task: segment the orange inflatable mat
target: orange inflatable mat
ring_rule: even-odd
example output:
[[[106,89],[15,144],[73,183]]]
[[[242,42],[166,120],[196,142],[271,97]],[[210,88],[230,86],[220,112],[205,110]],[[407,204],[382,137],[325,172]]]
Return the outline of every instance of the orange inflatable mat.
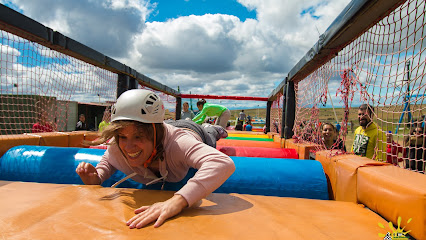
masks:
[[[309,154],[310,150],[314,149],[319,146],[318,144],[303,142],[305,143],[299,142],[296,143],[294,139],[286,139],[285,142],[285,148],[291,148],[296,149],[297,153],[298,151],[299,159],[309,159]]]
[[[85,132],[83,131],[75,131],[71,132],[67,132],[69,139],[69,147],[86,147],[83,145],[83,141],[85,136]]]
[[[0,135],[0,157],[10,149],[10,148],[21,145],[39,145],[40,143],[40,139],[42,139],[38,136],[33,136],[21,134],[15,134],[13,135]]]
[[[328,181],[329,185],[329,194],[331,191],[332,195],[329,199],[334,199],[338,201],[347,201],[356,203],[358,202],[357,191],[357,175],[359,168],[366,167],[374,167],[378,165],[382,165],[387,163],[382,163],[363,157],[358,156],[351,154],[346,154],[342,155],[332,156],[332,154],[335,154],[335,151],[324,150],[326,151],[320,151],[316,153],[316,160],[320,162],[322,165]]]
[[[68,147],[69,142],[69,138],[67,133],[59,132],[44,132],[40,133],[26,133],[23,135],[36,136],[41,137],[39,146],[51,146],[64,147]],[[30,144],[25,144],[28,145]]]
[[[202,239],[294,239],[340,240],[378,239],[378,233],[386,233],[385,229],[378,228],[378,224],[387,225],[386,221],[371,211],[354,203],[320,200],[272,197],[237,194],[212,194],[202,200],[198,206],[187,209],[158,228],[154,228],[152,224],[142,229],[129,229],[124,223],[134,215],[134,209],[143,205],[149,205],[159,201],[163,201],[173,196],[174,192],[147,190],[104,188],[99,186],[84,186],[0,181],[0,196],[8,196],[0,198],[0,239],[86,239],[113,239],[117,240],[146,239],[171,239],[175,240]]]
[[[426,175],[414,172],[391,165],[385,165],[387,166],[362,168],[358,169],[357,189],[359,202],[360,202],[390,221],[396,226],[398,225],[398,218],[401,217],[401,228],[405,226],[405,231],[411,230],[410,235],[418,239],[426,239]],[[410,219],[413,219],[408,223],[406,222]]]

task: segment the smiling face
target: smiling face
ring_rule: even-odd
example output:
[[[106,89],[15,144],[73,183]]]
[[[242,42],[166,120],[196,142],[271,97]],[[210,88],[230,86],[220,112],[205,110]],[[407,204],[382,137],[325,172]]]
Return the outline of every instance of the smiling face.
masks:
[[[183,108],[184,112],[187,112],[189,108],[189,104],[186,102],[184,103],[183,104]]]
[[[335,130],[332,126],[328,124],[324,124],[322,130],[322,134],[325,141],[327,141],[334,140],[335,136]]]
[[[203,105],[202,104],[198,104],[197,107],[199,110],[200,111],[204,110],[203,109]]]
[[[370,116],[368,114],[368,110],[366,109],[359,109],[358,112],[358,118],[360,125],[361,126],[365,128],[371,120]]]
[[[131,124],[119,130],[118,131],[118,138],[119,146],[122,151],[127,159],[130,166],[135,167],[141,166],[151,155],[154,148],[153,143],[148,137],[143,135],[139,129],[133,124]]]

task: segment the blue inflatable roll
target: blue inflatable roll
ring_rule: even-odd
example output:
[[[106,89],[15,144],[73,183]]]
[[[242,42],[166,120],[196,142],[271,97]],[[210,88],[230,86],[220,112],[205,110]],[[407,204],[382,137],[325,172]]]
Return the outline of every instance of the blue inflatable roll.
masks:
[[[237,169],[232,176],[219,188],[214,192],[221,193],[235,193],[259,195],[271,196],[304,198],[328,200],[328,196],[327,181],[321,163],[317,161],[311,160],[290,159],[276,158],[232,157]]]
[[[328,199],[327,181],[322,166],[319,162],[310,160],[268,158],[236,157],[231,157],[235,163],[236,171],[224,184],[214,192],[219,193],[234,193],[260,195],[317,199]],[[96,165],[100,160],[105,151],[104,149],[50,147],[46,146],[30,146],[24,145],[12,148],[0,158],[0,180],[69,184],[83,184],[75,170],[78,164],[83,161]],[[118,187],[148,189],[161,189],[161,183],[146,186],[129,179],[119,185]],[[197,171],[191,168],[184,180],[177,183],[165,183],[164,190],[178,191]],[[118,171],[110,178],[101,185],[108,187],[126,176],[122,172]]]
[[[84,161],[96,166],[101,159],[106,149],[73,148],[42,146],[33,146],[23,145],[9,149],[0,159],[0,180],[33,182],[46,183],[71,184],[83,184],[80,178],[75,171],[79,163]],[[123,172],[118,171],[102,184],[102,186],[108,187],[126,176]],[[142,188],[143,185],[130,179],[121,184],[120,187],[135,188]]]

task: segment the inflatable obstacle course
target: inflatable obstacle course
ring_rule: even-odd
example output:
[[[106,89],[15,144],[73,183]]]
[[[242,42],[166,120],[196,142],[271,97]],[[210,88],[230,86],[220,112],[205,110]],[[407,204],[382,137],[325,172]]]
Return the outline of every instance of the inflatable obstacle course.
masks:
[[[237,193],[258,195],[294,197],[317,199],[328,199],[327,182],[321,164],[315,161],[300,161],[296,159],[232,157],[237,170],[224,184],[215,191],[221,193]],[[105,151],[101,149],[34,146],[23,145],[12,148],[0,159],[0,180],[71,184],[83,184],[75,170],[80,162],[88,162],[95,166],[100,160]],[[185,184],[187,180],[195,174],[195,170],[189,172],[186,178],[179,183],[166,183],[165,189],[177,191]],[[121,187],[161,189],[161,183],[156,184],[145,187],[133,181],[122,182]],[[104,182],[102,186],[110,186],[126,176],[118,170],[108,181]]]
[[[251,147],[242,147],[234,146],[236,147],[228,146],[217,146],[217,149],[222,152],[229,156],[253,157],[268,158],[283,158],[298,159],[298,155],[295,149],[285,148],[273,148]]]
[[[378,227],[378,223],[387,226],[387,222],[376,214],[353,203],[295,198],[286,198],[239,194],[235,193],[229,194],[214,193],[201,201],[198,206],[186,209],[177,216],[167,221],[157,229],[151,224],[142,229],[129,229],[125,222],[134,216],[134,208],[169,199],[173,196],[174,191],[164,191],[129,189],[104,188],[97,186],[83,186],[37,183],[0,181],[0,196],[8,196],[0,198],[0,235],[5,239],[42,239],[49,240],[64,239],[124,239],[128,240],[139,239],[164,239],[185,240],[189,237],[196,239],[303,239],[330,240],[340,240],[377,239],[377,234],[387,231]]]
[[[228,137],[225,139],[232,140],[245,140],[254,141],[258,141],[273,142],[273,139],[267,138],[261,138],[245,137]]]
[[[270,137],[268,135],[262,134],[263,135],[258,134],[254,134],[238,133],[240,134],[236,133],[228,133],[228,137],[235,137],[252,138],[265,138],[269,139]]]

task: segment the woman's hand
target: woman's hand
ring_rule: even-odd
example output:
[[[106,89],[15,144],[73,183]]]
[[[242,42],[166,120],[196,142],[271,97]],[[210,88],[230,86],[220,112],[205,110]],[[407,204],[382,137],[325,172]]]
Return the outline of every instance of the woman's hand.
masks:
[[[101,181],[97,173],[96,169],[92,164],[84,162],[82,162],[77,166],[76,171],[76,172],[80,177],[84,184],[89,185],[100,185]]]
[[[128,222],[127,220],[127,225],[131,228],[141,228],[156,220],[154,227],[158,227],[162,225],[166,219],[170,218],[180,213],[184,208],[188,206],[186,199],[180,195],[175,195],[168,200],[164,202],[159,202],[154,204],[150,206],[143,206],[135,210],[136,216],[132,217]]]

